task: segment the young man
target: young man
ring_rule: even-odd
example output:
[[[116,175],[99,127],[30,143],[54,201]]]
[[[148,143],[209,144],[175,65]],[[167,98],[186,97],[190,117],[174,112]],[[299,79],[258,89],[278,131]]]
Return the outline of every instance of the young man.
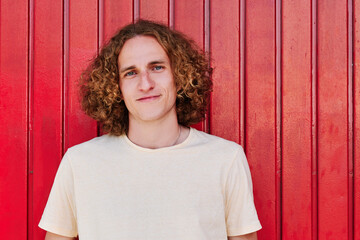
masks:
[[[205,113],[211,88],[210,69],[205,57],[190,40],[181,34],[162,25],[147,21],[140,21],[122,28],[103,49],[83,76],[82,92],[84,109],[92,117],[101,122],[104,129],[108,134],[70,148],[64,156],[57,173],[50,196],[39,226],[47,231],[46,239],[74,239],[77,235],[81,239],[124,239],[128,240],[159,239],[199,240],[242,239],[257,239],[255,232],[261,228],[253,202],[251,176],[243,149],[235,143],[201,132],[189,127],[203,118]]]

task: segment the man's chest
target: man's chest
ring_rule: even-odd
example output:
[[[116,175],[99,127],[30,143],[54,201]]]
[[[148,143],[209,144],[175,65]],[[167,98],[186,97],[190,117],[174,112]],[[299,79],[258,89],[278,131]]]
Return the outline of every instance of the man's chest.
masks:
[[[223,191],[221,181],[221,173],[217,171],[211,171],[204,166],[201,170],[197,164],[163,164],[159,165],[134,163],[114,165],[108,168],[99,167],[88,173],[76,178],[74,183],[75,195],[79,225],[85,221],[87,225],[108,224],[116,226],[122,232],[128,232],[130,228],[137,231],[144,232],[153,231],[161,233],[165,229],[179,229],[179,225],[184,229],[200,229],[212,226],[224,226],[225,217]]]

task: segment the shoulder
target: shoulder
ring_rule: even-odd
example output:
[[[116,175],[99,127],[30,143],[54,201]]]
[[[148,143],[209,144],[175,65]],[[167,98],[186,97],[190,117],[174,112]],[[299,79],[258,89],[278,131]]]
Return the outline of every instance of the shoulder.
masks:
[[[246,159],[242,146],[232,141],[213,135],[193,129],[192,129],[194,136],[193,146],[199,147],[195,151],[201,151],[202,155],[208,159],[208,161],[215,161],[219,163],[224,164],[229,167],[233,163],[234,159],[239,158],[243,160],[247,160]]]
[[[243,151],[243,147],[235,142],[213,135],[194,129],[192,129],[193,133],[196,137],[196,140],[198,144],[202,144],[207,147],[214,150],[222,152],[228,152],[226,151],[232,152]]]
[[[123,136],[102,135],[104,136],[97,137],[82,143],[73,146],[68,149],[66,155],[71,159],[97,159],[109,154],[113,154],[115,151],[119,151],[121,149],[122,141]]]

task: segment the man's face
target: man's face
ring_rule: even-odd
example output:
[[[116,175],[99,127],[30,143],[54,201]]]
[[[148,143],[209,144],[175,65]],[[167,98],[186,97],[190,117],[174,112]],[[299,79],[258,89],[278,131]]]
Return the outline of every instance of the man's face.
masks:
[[[176,117],[176,110],[175,106],[176,98],[176,89],[174,81],[169,58],[164,50],[154,37],[147,36],[138,36],[126,41],[119,55],[118,60],[120,80],[120,88],[127,108],[129,112],[129,122],[135,121],[139,122],[152,122],[166,119]]]

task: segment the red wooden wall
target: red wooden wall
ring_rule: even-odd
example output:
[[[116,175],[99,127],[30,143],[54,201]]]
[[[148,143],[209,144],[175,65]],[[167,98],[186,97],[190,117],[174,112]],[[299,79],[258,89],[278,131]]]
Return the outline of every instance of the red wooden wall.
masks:
[[[320,240],[337,239],[360,240],[360,0],[299,0],[78,0],[74,1],[26,0],[0,0],[0,239],[43,239],[45,233],[37,227],[62,155],[67,148],[98,135],[99,131],[96,123],[81,112],[77,95],[77,80],[81,72],[103,43],[120,27],[138,18],[150,19],[160,21],[191,36],[198,44],[211,53],[212,58],[214,89],[207,119],[195,127],[243,144],[253,175],[255,202],[263,228],[258,234],[260,240]]]

